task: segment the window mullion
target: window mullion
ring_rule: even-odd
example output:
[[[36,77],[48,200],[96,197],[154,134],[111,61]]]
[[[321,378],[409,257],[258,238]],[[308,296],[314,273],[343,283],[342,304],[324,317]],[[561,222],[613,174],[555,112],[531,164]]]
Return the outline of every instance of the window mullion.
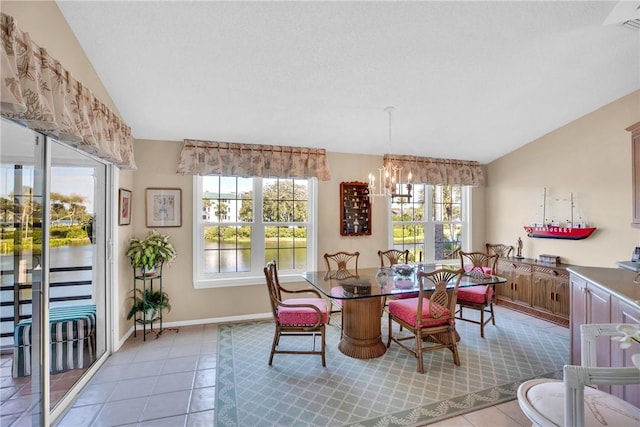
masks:
[[[433,212],[432,197],[433,187],[430,185],[425,185],[424,208],[423,226],[424,230],[424,242],[423,242],[425,250],[424,257],[424,262],[431,263],[435,262],[434,251],[434,228],[432,219],[433,217]]]
[[[265,243],[266,225],[264,221],[263,202],[263,187],[264,183],[262,178],[253,178],[253,192],[254,196],[253,201],[253,211],[254,215],[253,217],[251,238],[252,242],[251,258],[252,262],[251,272],[257,274],[263,274],[262,272],[265,262],[264,257]]]
[[[198,280],[202,279],[201,274],[203,270],[202,260],[204,249],[204,222],[202,218],[203,206],[202,199],[203,187],[202,179],[198,176],[193,176],[193,184],[195,189],[194,193],[197,197],[194,197],[194,211],[193,220],[195,225],[194,229],[195,237],[193,240],[193,261],[194,277]]]

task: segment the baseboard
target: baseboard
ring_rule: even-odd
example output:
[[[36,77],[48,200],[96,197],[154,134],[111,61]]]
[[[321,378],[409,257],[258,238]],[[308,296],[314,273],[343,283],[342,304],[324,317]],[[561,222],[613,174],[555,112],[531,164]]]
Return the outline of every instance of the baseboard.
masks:
[[[246,315],[218,317],[212,318],[198,319],[186,321],[166,322],[162,325],[166,327],[171,327],[190,326],[203,324],[218,323],[226,323],[246,321],[257,320],[270,319],[274,316],[270,312],[268,313],[262,313]]]
[[[272,313],[269,312],[265,313],[260,313],[247,315],[231,316],[197,319],[185,321],[163,322],[163,327],[167,328],[172,327],[190,326],[203,324],[220,323],[227,323],[247,321],[269,319],[273,317]],[[134,332],[134,328],[132,325],[130,328],[116,344],[113,352],[118,350]]]

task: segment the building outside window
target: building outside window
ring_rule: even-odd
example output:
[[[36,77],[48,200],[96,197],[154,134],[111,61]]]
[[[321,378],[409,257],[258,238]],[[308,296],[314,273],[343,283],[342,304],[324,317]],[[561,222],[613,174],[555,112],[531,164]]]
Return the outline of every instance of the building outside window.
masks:
[[[465,248],[468,244],[470,234],[469,227],[469,204],[470,194],[469,187],[456,185],[436,186],[416,183],[413,187],[413,196],[409,198],[395,198],[391,204],[392,237],[393,247],[403,250],[410,249],[410,261],[435,262],[452,262],[458,259],[458,250]]]
[[[276,260],[280,278],[286,280],[286,276],[302,272],[313,266],[313,257],[315,245],[315,227],[314,214],[315,182],[311,179],[248,178],[224,176],[203,176],[195,178],[196,195],[194,212],[200,213],[194,217],[195,239],[194,248],[196,287],[231,286],[260,283],[264,280],[263,268],[268,261]]]

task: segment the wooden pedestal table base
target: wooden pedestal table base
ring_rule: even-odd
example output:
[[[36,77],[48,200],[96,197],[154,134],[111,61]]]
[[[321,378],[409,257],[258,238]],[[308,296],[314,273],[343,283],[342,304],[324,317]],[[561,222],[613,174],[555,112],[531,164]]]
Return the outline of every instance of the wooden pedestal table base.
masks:
[[[348,356],[359,359],[368,359],[380,357],[386,352],[386,347],[382,341],[381,336],[381,298],[375,297],[370,298],[348,299],[343,301],[343,331],[338,347],[341,352]]]

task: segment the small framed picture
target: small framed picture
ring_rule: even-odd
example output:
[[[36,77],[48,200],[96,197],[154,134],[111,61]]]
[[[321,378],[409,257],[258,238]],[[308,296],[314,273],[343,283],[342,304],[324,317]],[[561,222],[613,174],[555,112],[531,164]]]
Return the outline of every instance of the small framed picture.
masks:
[[[146,195],[145,205],[146,215],[146,227],[181,227],[181,189],[146,188]]]
[[[119,200],[118,204],[119,220],[119,225],[131,225],[131,210],[132,192],[128,190],[124,189],[119,189]]]

